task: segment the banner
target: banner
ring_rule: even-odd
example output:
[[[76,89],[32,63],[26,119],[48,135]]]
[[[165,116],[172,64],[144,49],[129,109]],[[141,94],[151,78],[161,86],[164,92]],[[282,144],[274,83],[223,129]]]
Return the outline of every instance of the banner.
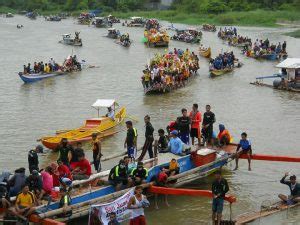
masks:
[[[108,224],[110,220],[110,215],[112,212],[116,213],[117,220],[120,222],[127,220],[131,218],[131,210],[127,209],[127,206],[130,199],[134,194],[134,189],[132,189],[125,194],[114,201],[113,202],[99,205],[92,205],[90,209],[89,221],[89,225],[108,225]]]

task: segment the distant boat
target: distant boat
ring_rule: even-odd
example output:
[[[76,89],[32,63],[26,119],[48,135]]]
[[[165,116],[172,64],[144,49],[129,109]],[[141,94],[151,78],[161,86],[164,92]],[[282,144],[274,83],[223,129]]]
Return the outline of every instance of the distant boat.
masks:
[[[75,38],[73,38],[72,39],[71,34],[65,34],[61,36],[63,36],[63,40],[62,40],[58,42],[66,45],[78,46],[82,46],[82,41],[80,37],[79,39],[79,33],[81,32],[75,32]]]

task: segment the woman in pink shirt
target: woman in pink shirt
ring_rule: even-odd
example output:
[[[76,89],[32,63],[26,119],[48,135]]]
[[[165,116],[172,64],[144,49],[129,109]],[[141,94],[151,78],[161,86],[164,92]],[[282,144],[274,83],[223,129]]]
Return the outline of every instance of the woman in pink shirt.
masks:
[[[50,195],[53,188],[53,179],[52,174],[51,176],[52,171],[51,167],[47,166],[49,167],[46,167],[44,171],[41,172],[42,180],[43,184],[43,188],[39,199],[40,201],[45,194],[49,194]]]

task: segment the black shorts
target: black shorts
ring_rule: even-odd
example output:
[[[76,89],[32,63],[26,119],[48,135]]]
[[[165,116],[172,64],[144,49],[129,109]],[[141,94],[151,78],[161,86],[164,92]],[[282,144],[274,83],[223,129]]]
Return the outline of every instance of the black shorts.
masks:
[[[200,138],[200,129],[198,128],[191,128],[190,135],[192,138]]]

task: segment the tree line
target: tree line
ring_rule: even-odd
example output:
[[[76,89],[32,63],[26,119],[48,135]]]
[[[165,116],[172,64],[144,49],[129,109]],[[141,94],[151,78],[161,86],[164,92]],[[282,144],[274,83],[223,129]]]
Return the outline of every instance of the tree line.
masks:
[[[0,7],[6,7],[18,10],[34,10],[49,11],[53,10],[68,11],[95,9],[102,9],[109,12],[114,11],[120,11],[124,12],[140,10],[146,10],[146,3],[157,2],[161,0],[8,0],[0,0]],[[247,11],[259,9],[276,10],[300,10],[300,0],[174,0],[171,9],[182,12],[193,13],[202,13],[217,14],[229,11]]]

